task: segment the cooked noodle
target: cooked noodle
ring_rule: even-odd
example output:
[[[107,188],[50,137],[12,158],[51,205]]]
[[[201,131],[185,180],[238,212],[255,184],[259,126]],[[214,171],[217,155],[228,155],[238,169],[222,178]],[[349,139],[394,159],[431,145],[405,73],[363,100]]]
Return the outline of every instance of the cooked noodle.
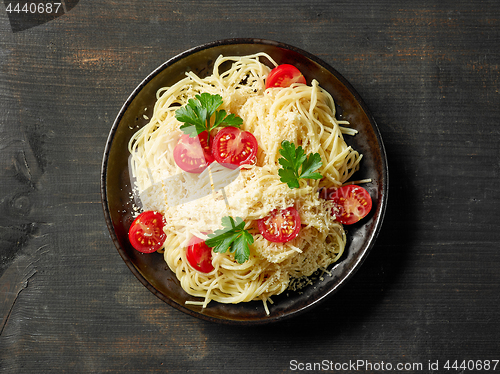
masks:
[[[348,180],[358,168],[362,156],[345,143],[343,134],[355,135],[356,131],[346,127],[349,123],[335,119],[335,106],[332,96],[321,88],[315,79],[310,85],[295,84],[290,87],[265,89],[265,79],[271,69],[262,62],[277,66],[270,56],[259,53],[254,55],[239,57],[219,57],[215,63],[212,75],[202,79],[192,72],[176,84],[159,90],[152,117],[148,123],[134,135],[129,144],[131,170],[135,180],[135,186],[142,199],[143,209],[160,211],[165,217],[167,239],[163,247],[165,261],[179,280],[182,287],[188,294],[202,298],[199,302],[191,302],[206,307],[211,300],[223,303],[236,303],[262,299],[267,313],[267,301],[286,290],[294,280],[309,276],[319,269],[325,269],[341,257],[347,240],[344,229],[331,215],[332,202],[319,198],[318,190],[323,187],[338,187]],[[173,151],[182,132],[179,128],[181,124],[175,117],[175,111],[202,92],[223,96],[222,108],[243,118],[242,130],[250,131],[257,139],[259,148],[255,164],[242,166],[232,183],[215,193],[200,176],[183,172],[174,162]],[[194,270],[186,260],[186,246],[192,235],[206,240],[206,233],[220,229],[221,217],[242,217],[254,238],[248,262],[238,264],[231,253],[212,253],[213,271],[207,274]],[[324,178],[320,180],[300,180],[300,188],[290,189],[279,177],[279,150],[283,139],[302,146],[306,153],[319,153],[323,164],[319,170]],[[302,227],[298,237],[286,243],[272,243],[263,238],[257,227],[257,220],[266,216],[274,209],[283,209],[294,205],[300,215]],[[220,73],[222,64],[231,64],[230,69]],[[192,198],[193,191],[201,193],[198,198]],[[210,174],[210,167],[201,174]],[[223,193],[227,196],[227,206]]]

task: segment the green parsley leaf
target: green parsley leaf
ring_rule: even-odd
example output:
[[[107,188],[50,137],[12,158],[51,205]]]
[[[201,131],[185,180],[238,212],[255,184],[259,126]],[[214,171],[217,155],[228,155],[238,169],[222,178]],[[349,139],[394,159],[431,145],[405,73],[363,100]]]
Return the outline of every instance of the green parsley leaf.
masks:
[[[180,128],[187,134],[193,137],[205,130],[207,113],[206,108],[205,110],[201,107],[197,106],[194,100],[190,99],[187,105],[183,107],[176,111],[176,117],[179,121],[184,123]]]
[[[321,157],[318,152],[313,154],[310,154],[308,158],[303,162],[302,167],[302,171],[299,177],[306,179],[321,179],[322,175],[315,171],[321,167],[322,165]]]
[[[224,229],[217,230],[213,233],[208,235],[209,238],[205,242],[207,246],[212,247],[214,252],[219,253],[225,253],[228,249],[229,252],[234,254],[236,261],[241,264],[248,260],[250,252],[249,245],[255,241],[252,236],[248,231],[244,229],[245,223],[242,218],[238,217],[234,218],[227,216],[222,218],[221,222]]]
[[[286,183],[291,188],[300,188],[299,179],[321,179],[322,175],[315,171],[321,167],[322,163],[320,155],[317,153],[306,155],[301,146],[295,147],[294,143],[284,140],[281,144],[281,148],[279,151],[282,157],[278,161],[282,167],[278,172],[281,182]]]
[[[202,132],[207,131],[210,137],[210,131],[219,126],[225,127],[229,126],[240,127],[243,121],[240,117],[237,117],[233,114],[227,115],[225,110],[216,111],[223,103],[222,97],[218,94],[214,95],[207,93],[203,93],[195,96],[195,99],[189,99],[186,105],[175,112],[176,119],[183,123],[179,128],[185,133],[192,137],[195,137]],[[211,124],[211,117],[215,114],[213,124]]]
[[[236,238],[233,243],[232,247],[236,261],[241,264],[248,260],[250,251],[249,248],[249,244],[253,244],[254,240],[251,234],[247,230],[241,231],[241,235]]]
[[[243,121],[240,117],[236,117],[235,114],[225,115],[227,114],[225,110],[221,110],[216,112],[214,123],[211,127],[211,129],[218,127],[218,126],[225,127],[231,126],[240,128],[239,127],[242,125]]]
[[[201,106],[207,110],[207,114],[210,118],[220,106],[221,104],[222,106],[223,101],[221,96],[217,94],[216,95],[212,95],[208,93],[203,93],[200,95],[196,95],[196,97],[201,105]]]

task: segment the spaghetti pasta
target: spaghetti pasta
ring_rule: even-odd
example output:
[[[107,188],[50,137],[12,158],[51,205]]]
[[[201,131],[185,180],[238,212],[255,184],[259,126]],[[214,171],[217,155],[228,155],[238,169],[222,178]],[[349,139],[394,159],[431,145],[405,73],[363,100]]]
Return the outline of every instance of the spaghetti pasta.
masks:
[[[343,226],[331,216],[332,203],[319,197],[318,190],[322,188],[339,187],[347,181],[358,168],[362,155],[345,143],[343,135],[355,135],[356,131],[348,127],[348,122],[336,120],[334,100],[314,79],[310,85],[295,84],[285,88],[265,88],[265,80],[271,69],[265,63],[276,66],[276,62],[264,52],[247,56],[219,57],[215,62],[211,76],[201,78],[192,72],[172,86],[158,90],[152,117],[148,124],[135,133],[129,144],[131,172],[144,209],[159,211],[165,216],[167,238],[162,249],[165,261],[187,293],[202,300],[189,302],[206,307],[211,300],[223,303],[237,303],[262,299],[266,312],[272,296],[282,293],[299,279],[310,276],[319,269],[325,269],[341,257],[347,242]],[[243,118],[242,130],[251,132],[258,141],[258,153],[254,164],[241,166],[223,188],[213,189],[219,177],[208,168],[202,174],[210,174],[210,183],[201,176],[182,172],[173,160],[173,150],[182,133],[174,112],[197,95],[205,92],[220,95],[223,100],[222,109]],[[220,228],[221,217],[228,215],[242,217],[254,238],[249,260],[239,265],[230,253],[212,253],[213,271],[202,273],[192,268],[187,261],[185,246],[194,235],[204,241],[209,233]],[[279,180],[279,146],[284,139],[304,148],[305,153],[319,153],[323,164],[318,171],[324,176],[319,180],[301,180],[299,188],[292,189]],[[299,212],[302,225],[299,235],[287,243],[273,243],[266,240],[257,229],[257,221],[276,209],[283,209],[292,206]]]

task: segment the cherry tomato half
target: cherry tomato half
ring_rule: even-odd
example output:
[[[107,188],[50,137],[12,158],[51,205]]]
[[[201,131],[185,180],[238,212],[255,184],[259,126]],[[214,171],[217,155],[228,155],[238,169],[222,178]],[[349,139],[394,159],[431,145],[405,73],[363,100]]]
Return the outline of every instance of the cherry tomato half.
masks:
[[[357,222],[366,216],[370,211],[372,207],[372,200],[367,190],[362,187],[355,185],[346,185],[328,193],[328,198],[332,200],[335,204],[335,206],[332,213],[336,216],[336,220],[343,224],[349,225]]]
[[[212,151],[216,161],[221,164],[230,166],[228,164],[238,166],[251,163],[257,155],[258,145],[256,138],[250,132],[242,131],[235,127],[225,127],[218,132],[214,139],[212,147]]]
[[[299,83],[306,84],[306,79],[302,74],[295,66],[288,64],[283,64],[274,68],[269,74],[266,81],[266,89],[272,87],[288,87],[294,83]]]
[[[184,171],[192,173],[200,173],[207,168],[209,164],[213,162],[214,158],[211,152],[210,144],[208,144],[208,132],[204,131],[196,137],[191,137],[186,134],[182,135],[174,149],[174,159],[177,165]]]
[[[190,265],[195,269],[201,272],[206,273],[211,272],[214,268],[212,264],[212,249],[206,245],[206,243],[197,237],[193,236],[189,242],[186,252],[186,257]]]
[[[267,216],[258,220],[258,227],[260,232],[266,240],[273,242],[287,242],[295,238],[298,234],[301,228],[301,220],[297,210],[293,207],[288,207],[290,208],[279,210],[275,209]]]
[[[164,222],[162,214],[152,211],[147,211],[140,214],[133,222],[129,229],[129,233],[128,234],[130,242],[135,249],[144,253],[151,253],[156,251],[161,248],[166,239],[166,235],[163,230]]]

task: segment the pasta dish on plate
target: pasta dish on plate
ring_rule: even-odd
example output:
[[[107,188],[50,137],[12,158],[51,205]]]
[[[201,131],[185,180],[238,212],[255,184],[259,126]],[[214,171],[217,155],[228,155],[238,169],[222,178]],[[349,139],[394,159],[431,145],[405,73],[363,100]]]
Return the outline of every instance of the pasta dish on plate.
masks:
[[[205,307],[211,302],[236,303],[261,300],[268,315],[271,297],[302,286],[314,272],[324,272],[343,255],[346,244],[344,225],[355,223],[367,215],[372,204],[368,191],[349,180],[359,168],[362,155],[346,144],[344,137],[357,134],[347,121],[336,120],[334,99],[313,79],[309,84],[297,68],[290,65],[279,65],[266,53],[244,56],[221,56],[215,61],[212,73],[203,79],[191,71],[175,85],[159,89],[153,112],[148,124],[136,132],[129,142],[129,165],[133,179],[138,216],[130,228],[129,235],[132,246],[143,253],[162,252],[167,264],[187,293],[201,299],[187,302]]]

